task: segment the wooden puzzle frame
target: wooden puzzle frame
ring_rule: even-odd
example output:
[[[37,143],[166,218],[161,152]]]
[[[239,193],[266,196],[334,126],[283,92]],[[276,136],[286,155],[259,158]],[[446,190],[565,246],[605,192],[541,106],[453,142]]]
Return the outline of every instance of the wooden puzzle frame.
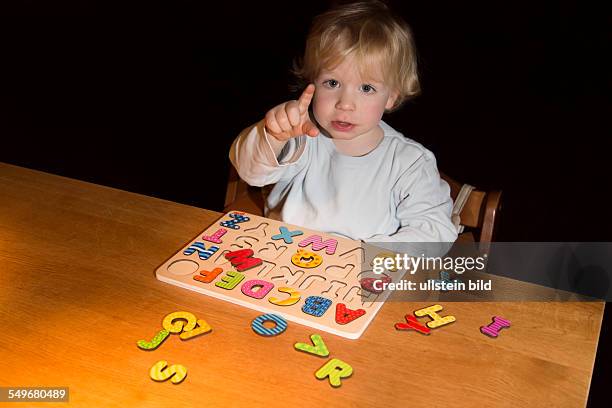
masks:
[[[262,312],[278,314],[290,321],[351,339],[359,338],[381,308],[389,293],[374,293],[366,290],[360,284],[361,279],[381,276],[372,273],[371,263],[361,242],[330,235],[244,212],[231,211],[225,214],[160,266],[156,271],[156,277],[161,281]],[[397,283],[406,271],[397,271],[383,277]]]

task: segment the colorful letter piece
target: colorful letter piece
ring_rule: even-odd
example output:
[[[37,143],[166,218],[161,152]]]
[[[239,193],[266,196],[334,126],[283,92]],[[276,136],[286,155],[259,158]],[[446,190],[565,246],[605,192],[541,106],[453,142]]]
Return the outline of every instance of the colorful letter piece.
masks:
[[[316,317],[321,317],[327,310],[332,303],[330,299],[318,296],[309,296],[305,301],[305,303],[302,308],[302,310],[304,313],[312,315]]]
[[[320,265],[323,260],[321,256],[317,254],[300,249],[298,249],[296,253],[292,256],[291,260],[293,264],[299,267],[306,268],[314,268]]]
[[[221,280],[215,283],[215,286],[225,289],[230,290],[239,284],[245,277],[245,275],[239,272],[233,271],[228,271],[225,276],[222,277]]]
[[[171,366],[166,369],[168,363],[164,360],[160,360],[151,367],[150,372],[150,376],[153,380],[158,381],[165,381],[171,377],[173,377],[171,380],[172,383],[177,384],[181,382],[186,378],[187,374],[187,369],[185,366],[176,364]]]
[[[493,322],[487,326],[480,327],[480,331],[484,334],[493,338],[498,337],[499,331],[503,328],[510,328],[510,322],[502,317],[498,316],[493,316]]]
[[[317,235],[313,235],[298,243],[298,246],[305,247],[312,243],[313,250],[318,251],[325,248],[327,254],[332,256],[335,252],[337,247],[338,241],[335,239],[329,239],[323,242],[321,236]]]
[[[353,372],[352,367],[339,359],[334,358],[330,360],[318,370],[315,374],[316,378],[321,380],[329,376],[329,381],[332,387],[337,387],[341,386],[341,378],[345,378],[350,376]]]
[[[386,275],[378,278],[368,277],[370,278],[362,278],[360,281],[360,286],[365,290],[371,293],[375,294],[379,294],[383,292],[383,283],[387,283],[387,284],[392,282],[392,278]],[[376,285],[379,289],[375,289],[374,282],[379,281]]]
[[[163,320],[162,325],[165,331],[176,334],[180,333],[179,337],[183,340],[187,340],[196,336],[210,332],[212,329],[205,320],[197,319],[192,313],[181,311],[168,314]]]
[[[274,314],[265,314],[260,316],[253,320],[251,326],[254,331],[258,334],[266,337],[279,335],[285,331],[287,327],[287,323],[285,319],[278,315]],[[275,323],[277,325],[273,328],[266,328],[263,324],[268,321]]]
[[[297,350],[316,355],[321,357],[325,357],[329,356],[329,351],[324,342],[321,336],[317,334],[312,334],[310,337],[312,342],[315,346],[305,343],[298,343],[300,342],[294,344],[294,348]]]
[[[149,343],[145,340],[140,340],[137,342],[137,346],[142,349],[147,350],[153,350],[157,348],[169,335],[169,331],[163,329],[157,333]]]
[[[210,271],[202,270],[198,275],[194,275],[193,278],[195,280],[204,283],[211,283],[219,274],[223,272],[222,268],[217,267]]]
[[[292,288],[288,287],[281,287],[277,289],[280,292],[290,294],[289,298],[284,299],[280,299],[275,297],[268,298],[269,302],[276,305],[281,306],[290,306],[298,302],[301,299],[300,292]]]
[[[171,333],[180,333],[184,331],[188,332],[194,329],[197,323],[196,317],[191,313],[183,311],[178,311],[168,314],[163,320],[162,325],[164,329]],[[183,321],[186,320],[186,323]]]
[[[207,250],[203,242],[194,242],[186,249],[185,249],[183,254],[188,256],[194,254],[192,253],[197,252],[200,259],[205,260],[214,254],[214,253],[220,248],[216,246],[212,246]]]
[[[210,332],[212,329],[210,325],[204,320],[198,318],[197,323],[197,327],[189,331],[185,330],[178,336],[183,340],[187,340],[200,335]]]
[[[241,286],[241,290],[244,295],[257,299],[261,299],[267,295],[274,287],[274,284],[263,280],[254,279],[247,281]],[[255,287],[260,287],[256,292],[252,289]]]
[[[293,231],[289,231],[287,227],[283,226],[279,227],[280,234],[274,235],[270,239],[275,240],[283,239],[286,244],[291,244],[294,242],[293,241],[292,237],[302,235],[303,233],[302,231],[298,230]]]
[[[223,228],[219,228],[214,234],[209,236],[207,235],[202,236],[203,240],[219,244],[223,243],[222,242],[221,237],[227,233],[227,230]]]
[[[234,212],[236,213],[231,213],[230,212],[229,217],[233,218],[232,220],[228,220],[220,222],[220,225],[224,227],[230,228],[236,230],[240,229],[239,225],[236,224],[241,223],[251,220],[250,219],[250,218],[240,213]]]
[[[431,331],[428,327],[421,325],[415,317],[411,315],[406,315],[405,318],[407,323],[400,322],[395,324],[395,328],[398,330],[409,330],[413,329],[422,334],[429,335]]]
[[[428,316],[433,320],[425,324],[432,329],[454,322],[456,320],[454,316],[449,315],[449,316],[442,317],[436,313],[444,308],[440,305],[434,305],[429,307],[417,310],[413,313],[418,317]]]
[[[229,252],[225,254],[225,258],[229,260],[236,270],[241,272],[245,270],[249,269],[262,264],[262,259],[253,257],[254,253],[252,249],[243,249],[235,251]]]
[[[356,310],[348,309],[344,303],[338,303],[336,307],[336,312],[335,319],[338,324],[346,324],[364,315],[367,312],[363,309],[358,309]]]

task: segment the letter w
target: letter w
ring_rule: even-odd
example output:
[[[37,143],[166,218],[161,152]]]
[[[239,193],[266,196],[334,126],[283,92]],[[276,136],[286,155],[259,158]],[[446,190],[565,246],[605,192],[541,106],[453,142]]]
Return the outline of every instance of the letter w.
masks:
[[[252,257],[254,253],[252,249],[243,249],[236,251],[228,252],[225,256],[237,270],[241,272],[245,270],[262,264],[262,259]]]

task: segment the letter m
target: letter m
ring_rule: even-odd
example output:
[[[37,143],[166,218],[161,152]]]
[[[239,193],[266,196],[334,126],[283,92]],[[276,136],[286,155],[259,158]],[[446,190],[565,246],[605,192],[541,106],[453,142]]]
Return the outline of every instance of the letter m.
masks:
[[[329,239],[323,242],[321,236],[313,235],[301,241],[298,245],[301,247],[305,247],[312,243],[312,250],[318,251],[325,248],[327,254],[331,255],[335,253],[338,241],[334,239]]]

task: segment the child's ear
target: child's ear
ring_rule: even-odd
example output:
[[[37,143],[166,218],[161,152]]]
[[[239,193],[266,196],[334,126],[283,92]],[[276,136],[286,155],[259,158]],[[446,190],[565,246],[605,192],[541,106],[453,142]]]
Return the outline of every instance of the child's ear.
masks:
[[[392,91],[389,95],[387,102],[385,106],[385,110],[390,110],[395,107],[395,104],[399,97],[399,92],[395,91]]]

